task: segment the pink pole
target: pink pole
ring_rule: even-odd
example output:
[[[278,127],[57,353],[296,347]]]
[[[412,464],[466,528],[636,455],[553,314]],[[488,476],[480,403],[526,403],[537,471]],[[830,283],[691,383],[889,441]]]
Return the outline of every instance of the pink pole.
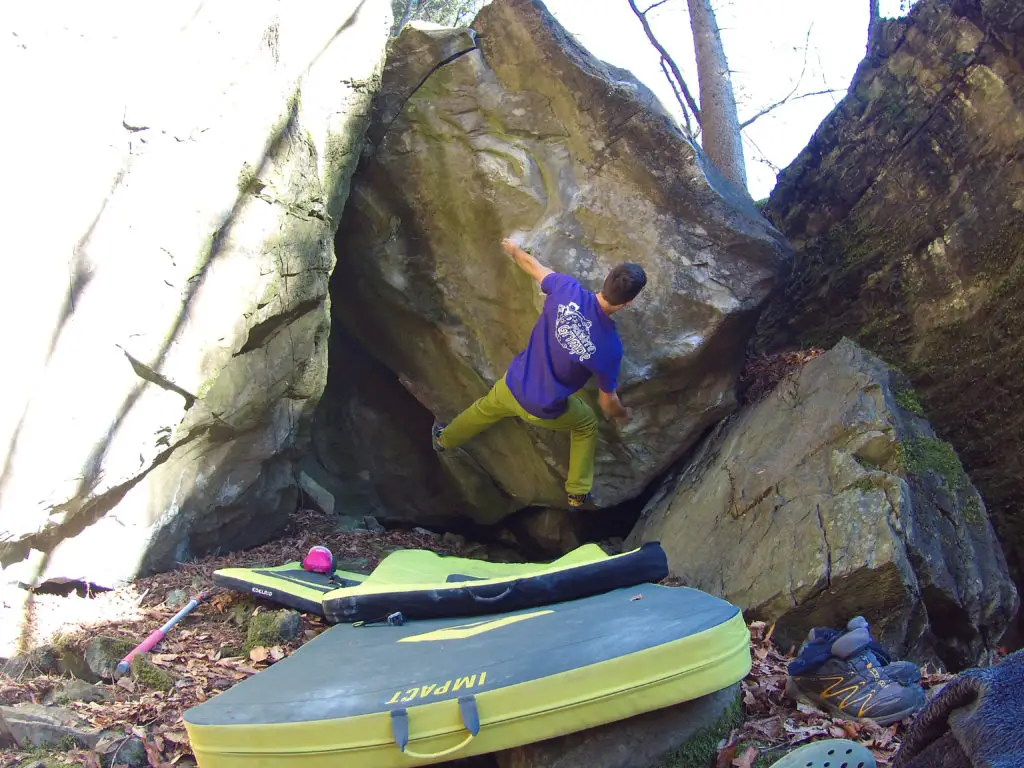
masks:
[[[147,638],[124,657],[118,665],[115,672],[115,680],[126,674],[135,655],[149,651],[159,643],[166,635],[169,630],[196,607],[200,602],[208,596],[208,592],[202,592],[184,607],[161,627],[150,634]]]

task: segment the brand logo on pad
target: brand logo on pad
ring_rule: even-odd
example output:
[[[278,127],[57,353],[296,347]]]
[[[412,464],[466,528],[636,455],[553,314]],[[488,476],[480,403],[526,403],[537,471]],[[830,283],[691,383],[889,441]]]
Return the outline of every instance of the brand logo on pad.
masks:
[[[258,587],[252,587],[251,590],[254,593],[268,598],[273,596],[273,590],[268,590],[262,589]]]
[[[427,633],[400,638],[397,642],[422,642],[455,640],[469,638],[480,634],[516,624],[528,620],[554,613],[554,610],[541,610],[533,612],[494,620],[476,622],[435,630]]]

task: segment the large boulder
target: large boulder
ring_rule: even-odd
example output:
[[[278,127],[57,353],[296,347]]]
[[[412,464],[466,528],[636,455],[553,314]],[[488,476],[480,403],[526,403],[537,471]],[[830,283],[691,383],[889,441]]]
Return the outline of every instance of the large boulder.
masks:
[[[1024,135],[1024,21],[1018,0],[920,1],[906,20],[893,21],[858,70],[847,96],[821,125],[808,146],[782,174],[765,210],[798,249],[797,263],[783,298],[765,315],[764,346],[831,345],[845,334],[901,366],[912,379],[931,422],[954,446],[984,496],[1019,583],[1024,583],[1024,520],[1019,501],[1024,495],[1021,442],[1024,426],[1024,186],[1024,166],[1019,159]]]
[[[768,396],[722,422],[702,444],[680,474],[656,493],[625,545],[659,539],[668,555],[671,575],[741,606],[748,618],[777,622],[775,636],[784,646],[801,641],[812,626],[843,627],[852,616],[865,615],[878,639],[895,653],[921,661],[940,661],[951,670],[971,666],[998,642],[1017,608],[1018,597],[982,500],[949,444],[935,437],[904,377],[847,338],[782,382]]]
[[[388,0],[262,0],[242,6],[225,0],[161,4],[142,13],[125,1],[94,7],[48,0],[4,8],[3,68],[2,101],[17,106],[21,118],[4,122],[8,155],[4,209],[6,250],[13,255],[0,289],[0,319],[4,332],[4,392],[0,416],[0,566],[20,566],[23,584],[55,576],[105,584],[211,551],[257,544],[282,525],[297,503],[296,462],[307,448],[312,413],[325,384],[329,327],[328,280],[334,263],[332,243],[380,77],[391,14]]]
[[[638,261],[650,278],[635,307],[615,317],[626,348],[620,387],[625,402],[636,407],[635,423],[621,431],[602,419],[594,495],[599,506],[613,505],[635,496],[712,424],[735,408],[734,385],[753,323],[788,259],[788,247],[744,192],[732,188],[687,139],[650,92],[627,73],[592,58],[535,0],[495,0],[481,11],[470,29],[406,28],[390,51],[373,123],[336,242],[338,265],[331,283],[333,316],[433,414],[446,421],[488,390],[526,343],[544,296],[500,249],[500,239],[515,232],[542,261],[598,290],[607,271],[621,260]],[[465,446],[468,458],[451,457],[458,471],[488,476],[513,503],[475,508],[478,522],[491,523],[527,505],[564,506],[568,437],[508,420]]]

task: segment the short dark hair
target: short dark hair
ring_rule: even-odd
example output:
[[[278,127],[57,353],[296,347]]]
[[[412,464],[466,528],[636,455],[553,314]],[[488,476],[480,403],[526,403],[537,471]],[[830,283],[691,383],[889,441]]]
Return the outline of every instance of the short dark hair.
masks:
[[[614,306],[625,304],[635,298],[645,286],[647,281],[646,273],[641,266],[635,263],[622,263],[613,268],[607,275],[602,288],[602,294],[609,303]]]

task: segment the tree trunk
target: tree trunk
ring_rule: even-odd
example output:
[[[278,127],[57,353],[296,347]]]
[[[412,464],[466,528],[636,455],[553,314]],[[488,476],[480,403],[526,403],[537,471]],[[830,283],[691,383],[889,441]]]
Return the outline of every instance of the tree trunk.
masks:
[[[747,181],[738,114],[727,61],[714,13],[709,0],[688,0],[691,27],[694,43],[699,81],[702,141],[703,150],[723,174],[743,190],[747,192]]]
[[[392,36],[398,36],[417,10],[419,4],[419,0],[407,0],[405,11],[396,28]]]

